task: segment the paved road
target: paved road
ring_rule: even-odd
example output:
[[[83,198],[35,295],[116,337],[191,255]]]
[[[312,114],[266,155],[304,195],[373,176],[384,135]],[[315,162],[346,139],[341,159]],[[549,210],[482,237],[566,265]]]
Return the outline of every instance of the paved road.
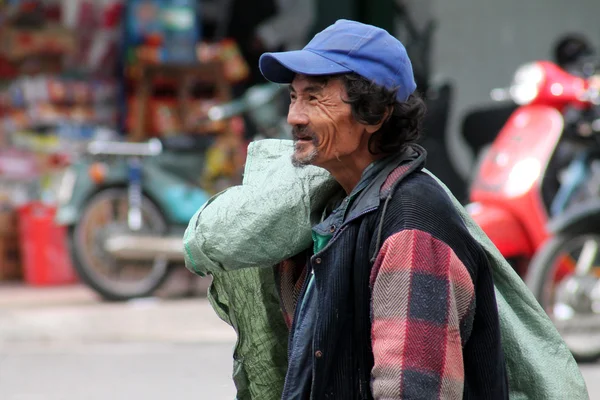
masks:
[[[233,330],[217,318],[205,298],[178,300],[150,299],[121,304],[100,303],[94,296],[80,287],[30,291],[22,288],[0,287],[0,400],[190,400],[194,399],[229,400],[234,399],[235,391],[231,380],[232,350],[235,339]]]
[[[590,399],[600,399],[600,364],[596,363],[594,364],[584,365],[580,366],[583,375],[587,385],[589,394],[590,394]]]
[[[113,343],[66,347],[38,344],[18,347],[0,352],[0,398],[7,400],[167,400],[173,399],[182,400],[233,400],[235,391],[230,379],[232,343],[180,344],[140,343]],[[587,381],[591,399],[600,399],[600,366],[582,366],[582,371]]]
[[[9,294],[0,286],[0,400],[172,400],[232,400],[235,392],[231,380],[231,353],[235,337],[232,330],[215,316],[205,298],[182,300],[148,300],[122,304],[101,304],[82,290],[66,294],[34,299],[18,291]],[[600,399],[600,363],[581,366],[592,399]]]
[[[83,346],[51,346],[37,344],[3,351],[0,357],[0,399],[7,400],[167,400],[173,399],[182,400],[232,400],[236,393],[229,377],[231,369],[231,344],[217,343],[195,344],[127,343],[107,344],[90,344]]]

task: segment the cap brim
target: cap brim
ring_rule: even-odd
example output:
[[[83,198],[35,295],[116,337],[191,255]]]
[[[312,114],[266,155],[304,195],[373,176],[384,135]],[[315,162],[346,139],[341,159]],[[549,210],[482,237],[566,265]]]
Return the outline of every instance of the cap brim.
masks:
[[[283,84],[291,83],[296,73],[311,76],[317,76],[339,74],[352,72],[353,71],[311,51],[305,50],[298,50],[296,51],[266,53],[261,56],[259,62],[259,67],[264,77],[271,82]]]

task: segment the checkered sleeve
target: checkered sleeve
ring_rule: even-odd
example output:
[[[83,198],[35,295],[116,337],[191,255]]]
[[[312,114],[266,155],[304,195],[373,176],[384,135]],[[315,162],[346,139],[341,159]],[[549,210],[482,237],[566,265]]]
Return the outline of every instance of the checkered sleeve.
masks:
[[[447,244],[422,231],[406,230],[395,234],[387,239],[379,252],[371,276],[372,298],[372,343],[374,358],[374,367],[372,371],[372,388],[374,399],[463,399],[464,372],[462,348],[470,333],[474,314],[475,300],[473,281],[466,267]]]

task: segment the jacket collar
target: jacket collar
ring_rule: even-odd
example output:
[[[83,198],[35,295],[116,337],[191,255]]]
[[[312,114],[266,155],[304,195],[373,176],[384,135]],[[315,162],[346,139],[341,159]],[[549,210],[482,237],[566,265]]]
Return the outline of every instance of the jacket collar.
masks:
[[[420,170],[424,167],[426,159],[426,150],[419,145],[413,144],[408,147],[401,153],[388,159],[387,164],[377,175],[373,180],[360,194],[349,211],[347,221],[349,221],[364,213],[378,208],[382,199],[384,199],[392,194],[395,190],[398,183],[412,172]]]

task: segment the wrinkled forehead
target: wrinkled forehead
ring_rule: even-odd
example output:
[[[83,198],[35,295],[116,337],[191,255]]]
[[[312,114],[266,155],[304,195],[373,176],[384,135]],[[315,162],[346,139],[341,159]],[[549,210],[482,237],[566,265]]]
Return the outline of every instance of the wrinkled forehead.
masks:
[[[300,74],[296,74],[293,79],[290,85],[290,91],[297,92],[320,92],[325,91],[329,88],[333,88],[338,89],[337,85],[337,81],[340,81],[341,75],[328,75],[312,76]]]

